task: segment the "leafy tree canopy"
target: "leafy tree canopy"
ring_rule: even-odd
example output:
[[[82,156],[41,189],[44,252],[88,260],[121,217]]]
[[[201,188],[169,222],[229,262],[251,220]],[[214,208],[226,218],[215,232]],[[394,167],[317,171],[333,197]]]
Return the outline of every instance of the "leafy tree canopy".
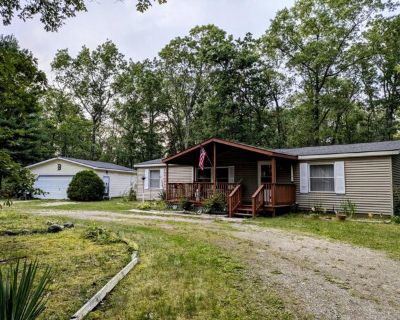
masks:
[[[0,3],[0,12],[4,25],[9,25],[15,16],[24,21],[38,15],[46,31],[57,31],[63,24],[66,19],[71,17],[75,17],[78,12],[82,12],[87,10],[86,4],[86,0],[54,0],[50,1],[36,0],[27,1],[19,0],[2,0]],[[160,4],[168,2],[167,0],[137,0],[136,6],[138,11],[143,12],[145,11],[156,1]]]

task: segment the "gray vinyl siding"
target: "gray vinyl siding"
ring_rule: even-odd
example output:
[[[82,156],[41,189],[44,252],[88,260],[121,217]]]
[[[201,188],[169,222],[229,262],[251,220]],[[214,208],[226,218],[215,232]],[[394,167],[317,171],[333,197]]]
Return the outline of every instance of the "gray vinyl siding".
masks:
[[[141,201],[144,197],[144,200],[152,200],[160,198],[160,193],[163,189],[156,188],[152,188],[144,189],[143,186],[144,183],[142,178],[145,174],[145,169],[153,170],[157,170],[164,169],[164,184],[166,183],[165,174],[165,166],[161,166],[157,167],[152,166],[147,168],[137,168],[137,198]],[[187,166],[169,166],[169,183],[188,183],[193,182],[193,167]],[[165,184],[164,187],[165,190]]]
[[[392,156],[392,171],[393,191],[393,203],[394,213],[397,214],[400,210],[400,155],[394,155],[396,156]]]
[[[392,215],[393,211],[392,186],[392,159],[389,155],[388,156],[374,157],[352,158],[323,160],[301,161],[299,162],[316,163],[333,163],[336,161],[344,161],[345,171],[345,186],[346,190],[344,195],[331,192],[319,192],[299,193],[300,188],[299,165],[295,165],[294,178],[296,186],[296,200],[300,208],[304,209],[308,209],[314,206],[321,206],[327,210],[335,210],[340,208],[341,202],[345,199],[349,199],[356,204],[358,213],[366,214],[371,212],[377,214]],[[400,169],[396,171],[400,173]]]

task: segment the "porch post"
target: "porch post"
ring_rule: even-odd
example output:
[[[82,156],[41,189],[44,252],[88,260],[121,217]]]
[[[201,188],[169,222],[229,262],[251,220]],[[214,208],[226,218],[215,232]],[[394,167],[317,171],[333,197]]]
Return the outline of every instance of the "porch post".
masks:
[[[274,157],[272,157],[271,162],[271,167],[272,175],[271,180],[272,184],[271,193],[271,201],[273,213],[273,217],[275,216],[275,212],[276,194],[276,183],[277,179],[276,164],[276,158]]]
[[[217,159],[216,154],[216,144],[214,141],[213,146],[213,193],[217,192],[216,191],[216,163]]]
[[[166,188],[166,200],[169,200],[169,186],[168,188],[169,180],[169,166],[167,162],[166,164],[166,168],[165,172],[166,178],[165,176]]]

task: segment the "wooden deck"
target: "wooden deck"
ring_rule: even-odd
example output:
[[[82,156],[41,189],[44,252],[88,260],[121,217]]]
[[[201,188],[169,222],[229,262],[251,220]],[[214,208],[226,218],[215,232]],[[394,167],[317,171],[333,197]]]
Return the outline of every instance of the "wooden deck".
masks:
[[[277,209],[290,207],[295,203],[296,199],[295,184],[281,184],[275,183],[263,184],[259,186],[252,196],[252,201],[249,205],[242,201],[242,185],[239,183],[221,183],[195,182],[193,183],[168,183],[167,188],[167,201],[176,202],[184,198],[193,203],[200,205],[212,196],[216,192],[223,194],[226,197],[228,206],[228,213],[230,217],[237,216],[248,216],[255,217],[262,212],[271,212],[274,217]]]

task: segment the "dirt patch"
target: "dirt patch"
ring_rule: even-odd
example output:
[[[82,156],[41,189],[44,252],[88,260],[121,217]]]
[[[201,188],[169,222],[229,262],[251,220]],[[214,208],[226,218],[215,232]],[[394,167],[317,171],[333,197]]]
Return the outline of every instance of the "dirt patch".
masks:
[[[400,262],[390,259],[383,253],[334,241],[330,241],[273,229],[268,229],[251,226],[237,226],[242,230],[233,234],[238,238],[248,240],[250,244],[249,258],[256,271],[265,281],[281,288],[280,292],[287,292],[282,297],[296,313],[300,311],[317,319],[399,319],[400,309],[400,278],[398,274],[400,267]]]

